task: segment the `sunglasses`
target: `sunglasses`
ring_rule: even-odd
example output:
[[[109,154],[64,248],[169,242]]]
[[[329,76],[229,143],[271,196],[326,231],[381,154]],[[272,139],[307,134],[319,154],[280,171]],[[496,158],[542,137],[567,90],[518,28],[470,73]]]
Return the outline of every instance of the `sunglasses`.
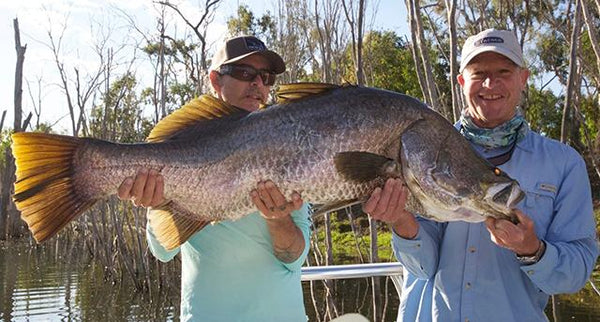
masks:
[[[269,71],[265,70],[258,70],[251,66],[247,65],[236,65],[231,64],[227,65],[224,65],[219,68],[219,74],[224,75],[228,75],[238,80],[248,82],[253,81],[258,74],[262,81],[265,86],[270,86],[274,84],[276,78],[275,74]]]

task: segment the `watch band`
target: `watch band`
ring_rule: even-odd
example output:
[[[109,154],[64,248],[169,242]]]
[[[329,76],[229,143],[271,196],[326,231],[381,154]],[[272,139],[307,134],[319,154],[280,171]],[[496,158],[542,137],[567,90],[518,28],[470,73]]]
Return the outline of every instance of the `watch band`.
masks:
[[[546,245],[544,241],[540,239],[540,246],[534,255],[528,256],[522,256],[516,255],[517,260],[522,264],[526,265],[530,265],[538,262],[544,254],[545,253]]]

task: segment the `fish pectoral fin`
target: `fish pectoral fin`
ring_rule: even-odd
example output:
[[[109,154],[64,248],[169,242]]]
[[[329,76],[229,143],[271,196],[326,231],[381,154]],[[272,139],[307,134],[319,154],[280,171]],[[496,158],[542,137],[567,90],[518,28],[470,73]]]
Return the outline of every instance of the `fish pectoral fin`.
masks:
[[[367,182],[380,177],[402,177],[400,164],[396,161],[387,157],[369,152],[355,151],[349,152],[341,152],[335,155],[334,160],[335,166],[337,171],[344,179],[355,182]]]
[[[280,84],[275,95],[277,104],[284,104],[300,100],[309,97],[317,95],[326,93],[334,89],[340,88],[342,86],[338,85],[325,83],[308,82],[298,83],[284,84]]]
[[[167,250],[171,250],[186,242],[192,235],[207,225],[210,221],[201,221],[190,219],[193,215],[184,210],[171,201],[161,207],[153,208],[148,211],[148,221],[154,234],[161,245]]]
[[[322,215],[326,213],[331,212],[351,206],[361,202],[360,200],[356,199],[347,199],[349,200],[344,200],[331,203],[313,206],[313,211],[311,217],[316,217]]]
[[[199,135],[197,132],[203,128],[209,131],[208,125],[221,121],[225,122],[246,116],[249,112],[228,104],[221,100],[210,95],[203,95],[192,100],[163,119],[152,129],[147,139],[148,142],[158,142],[175,139],[181,139],[193,135]],[[195,126],[200,126],[200,128],[195,128]]]

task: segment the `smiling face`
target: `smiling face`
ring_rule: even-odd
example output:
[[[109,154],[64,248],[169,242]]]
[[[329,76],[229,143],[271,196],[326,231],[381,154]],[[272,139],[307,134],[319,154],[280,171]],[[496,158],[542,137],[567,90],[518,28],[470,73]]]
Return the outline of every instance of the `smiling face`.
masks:
[[[525,88],[529,74],[528,70],[520,67],[504,56],[493,52],[484,52],[473,58],[457,78],[462,88],[468,104],[468,112],[478,126],[485,128],[493,128],[509,120],[515,115],[516,107],[521,99],[521,93]]]
[[[242,81],[234,78],[229,75],[221,75],[215,71],[211,71],[210,77],[211,83],[217,94],[217,97],[230,104],[251,112],[257,110],[261,103],[265,103],[268,97],[270,86],[266,86],[258,74],[252,81]],[[256,70],[269,70],[270,66],[267,60],[262,56],[254,54],[234,63],[236,64],[253,66]]]

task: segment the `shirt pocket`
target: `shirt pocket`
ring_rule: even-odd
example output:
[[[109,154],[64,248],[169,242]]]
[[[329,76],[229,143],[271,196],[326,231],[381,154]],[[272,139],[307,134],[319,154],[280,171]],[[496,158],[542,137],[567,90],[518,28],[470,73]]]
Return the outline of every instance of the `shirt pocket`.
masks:
[[[536,233],[540,238],[544,238],[554,215],[554,204],[557,192],[557,186],[550,183],[538,183],[531,187],[521,187],[526,194],[526,197],[523,205],[522,211],[534,221]]]

